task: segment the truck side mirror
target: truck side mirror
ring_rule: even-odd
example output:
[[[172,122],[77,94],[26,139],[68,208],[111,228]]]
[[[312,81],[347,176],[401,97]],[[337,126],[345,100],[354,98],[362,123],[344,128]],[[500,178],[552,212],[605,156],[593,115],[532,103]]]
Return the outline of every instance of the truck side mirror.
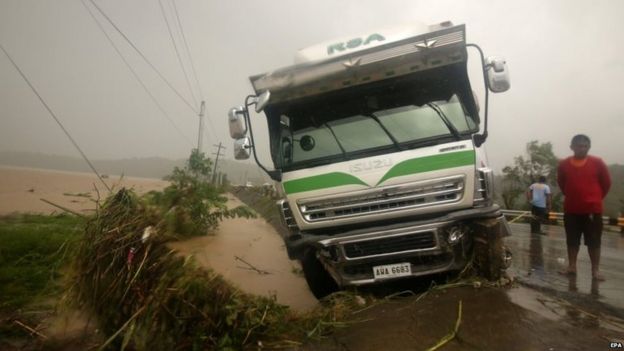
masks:
[[[230,134],[231,138],[236,139],[240,139],[246,136],[247,130],[246,124],[244,118],[244,112],[245,114],[244,108],[239,106],[231,109],[228,114],[228,118]]]
[[[486,60],[486,71],[488,88],[494,93],[498,93],[507,91],[510,87],[510,82],[509,71],[505,60],[501,58],[493,57],[488,57]]]
[[[250,139],[247,135],[245,137],[235,140],[234,145],[234,156],[236,160],[245,160],[249,158],[250,157],[250,153],[251,145]]]

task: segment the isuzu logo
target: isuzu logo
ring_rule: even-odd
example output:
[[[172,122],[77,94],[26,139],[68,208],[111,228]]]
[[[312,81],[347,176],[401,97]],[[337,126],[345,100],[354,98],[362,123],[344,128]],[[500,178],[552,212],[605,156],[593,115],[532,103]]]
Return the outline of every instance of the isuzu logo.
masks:
[[[351,173],[357,173],[371,170],[384,168],[389,167],[393,165],[392,159],[377,159],[373,160],[364,161],[352,164],[349,167]]]
[[[365,38],[354,38],[345,42],[342,42],[330,45],[327,48],[327,52],[329,56],[335,53],[344,51],[348,49],[352,49],[356,48],[360,46],[365,46],[369,44],[374,41],[383,41],[386,39],[382,35],[375,33]]]

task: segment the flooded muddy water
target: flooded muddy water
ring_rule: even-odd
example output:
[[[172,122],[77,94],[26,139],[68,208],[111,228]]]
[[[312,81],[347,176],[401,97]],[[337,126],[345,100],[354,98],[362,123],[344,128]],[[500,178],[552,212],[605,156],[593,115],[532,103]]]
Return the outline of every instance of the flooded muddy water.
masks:
[[[193,255],[199,264],[212,269],[219,273],[242,290],[252,294],[268,296],[275,295],[278,302],[287,305],[296,310],[303,311],[313,308],[318,302],[309,291],[298,262],[289,260],[282,239],[272,226],[260,217],[255,219],[227,219],[222,222],[214,235],[195,238],[181,242],[173,243],[169,245],[184,255]],[[239,200],[231,196],[228,203],[228,207],[234,207],[242,204]]]

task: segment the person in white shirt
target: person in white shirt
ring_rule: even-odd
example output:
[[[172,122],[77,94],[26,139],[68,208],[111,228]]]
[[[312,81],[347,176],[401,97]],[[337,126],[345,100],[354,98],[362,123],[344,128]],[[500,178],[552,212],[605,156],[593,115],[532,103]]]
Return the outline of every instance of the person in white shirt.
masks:
[[[550,212],[552,200],[552,195],[550,187],[545,183],[547,179],[543,176],[540,176],[538,182],[531,184],[526,194],[528,200],[532,206],[532,211],[533,217],[531,221],[531,233],[536,233],[543,234],[541,231],[541,222],[548,219],[548,213]]]

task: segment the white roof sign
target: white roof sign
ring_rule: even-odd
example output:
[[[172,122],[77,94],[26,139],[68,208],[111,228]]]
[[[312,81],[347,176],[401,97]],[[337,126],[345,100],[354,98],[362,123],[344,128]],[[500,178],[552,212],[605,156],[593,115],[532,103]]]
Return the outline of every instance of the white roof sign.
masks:
[[[393,42],[423,34],[440,28],[453,25],[449,22],[444,22],[439,25],[428,26],[420,23],[415,23],[408,26],[399,26],[389,27],[356,35],[343,37],[326,41],[298,51],[295,56],[295,64],[314,61],[323,60],[388,43]]]

